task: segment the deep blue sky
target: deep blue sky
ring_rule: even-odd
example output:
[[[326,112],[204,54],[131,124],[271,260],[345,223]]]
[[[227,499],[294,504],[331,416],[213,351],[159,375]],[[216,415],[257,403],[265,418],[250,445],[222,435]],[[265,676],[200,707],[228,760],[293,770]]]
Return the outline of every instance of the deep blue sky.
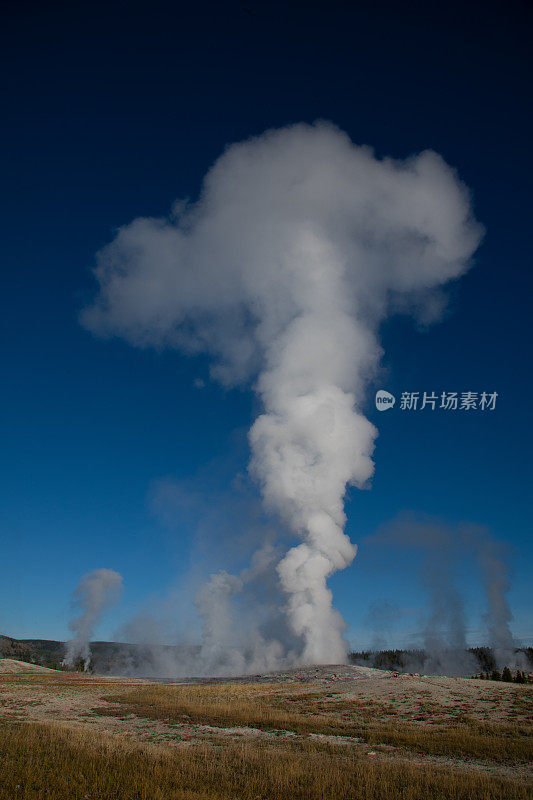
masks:
[[[222,2],[212,3],[10,3],[4,11],[1,37],[3,226],[1,256],[4,277],[2,431],[2,579],[0,583],[0,632],[19,637],[67,637],[68,598],[82,573],[103,566],[121,571],[127,588],[122,603],[97,633],[104,638],[145,603],[159,597],[193,566],[197,548],[192,520],[176,521],[171,531],[150,510],[149,495],[154,482],[168,475],[180,479],[200,476],[207,503],[246,465],[245,432],[257,407],[248,392],[193,387],[195,377],[207,378],[207,363],[170,353],[140,352],[119,341],[98,342],[78,325],[78,313],[96,290],[91,273],[96,250],[111,239],[115,228],[139,215],[163,215],[176,198],[197,196],[204,173],[227,144],[281,124],[326,118],[345,129],[355,142],[373,145],[379,155],[403,157],[427,147],[439,151],[472,189],[476,214],[487,230],[473,270],[454,286],[446,320],[423,333],[403,318],[389,321],[383,330],[384,373],[368,395],[368,414],[380,430],[373,489],[349,495],[349,533],[358,542],[404,509],[488,525],[496,537],[509,543],[514,576],[511,597],[517,635],[531,642],[530,579],[533,551],[530,535],[531,439],[531,127],[529,115],[531,12],[525,3],[328,3]],[[405,610],[405,643],[414,631],[426,600],[416,581],[416,556],[397,557],[394,568],[363,543],[354,566],[333,580],[336,603],[349,622],[354,645],[366,642],[365,619],[370,602],[387,598]],[[372,392],[381,387],[392,390],[498,391],[494,413],[375,412]],[[482,600],[466,569],[462,585],[468,603],[472,640],[481,640]]]

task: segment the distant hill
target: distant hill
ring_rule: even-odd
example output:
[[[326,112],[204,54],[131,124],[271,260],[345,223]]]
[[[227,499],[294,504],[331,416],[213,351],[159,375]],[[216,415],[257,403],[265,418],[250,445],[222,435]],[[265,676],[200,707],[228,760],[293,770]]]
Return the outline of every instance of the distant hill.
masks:
[[[36,639],[30,639],[18,640],[4,635],[0,635],[0,657],[14,659],[29,663],[57,669],[60,665],[65,653],[65,646],[64,642],[52,640]]]
[[[190,659],[196,655],[198,648],[193,646],[156,645],[151,646],[129,643],[95,641],[90,643],[91,651],[91,669],[99,673],[114,672],[118,674],[136,674],[148,676],[153,672],[161,672],[162,666],[167,660],[169,664],[179,660],[181,655]],[[61,669],[66,650],[66,642],[41,639],[16,639],[0,634],[0,658],[8,658],[53,669]]]

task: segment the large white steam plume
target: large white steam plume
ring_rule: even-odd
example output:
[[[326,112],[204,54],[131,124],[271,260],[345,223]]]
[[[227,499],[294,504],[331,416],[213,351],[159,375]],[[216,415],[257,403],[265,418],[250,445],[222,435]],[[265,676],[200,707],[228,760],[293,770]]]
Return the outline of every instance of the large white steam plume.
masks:
[[[120,229],[114,241],[99,253],[96,273],[101,291],[93,306],[83,312],[83,324],[99,335],[118,335],[138,346],[170,346],[188,352],[208,351],[213,357],[212,375],[228,385],[253,379],[264,410],[250,429],[251,469],[262,489],[264,500],[302,540],[282,558],[277,571],[288,598],[287,610],[291,628],[303,641],[302,661],[321,663],[344,661],[346,654],[342,618],[333,608],[327,577],[350,564],[357,550],[345,534],[343,500],[347,485],[364,486],[373,473],[372,455],[376,430],[362,413],[366,383],[377,367],[381,352],[377,337],[378,324],[391,311],[411,308],[428,320],[439,311],[434,290],[465,272],[482,233],[472,216],[468,191],[438,154],[427,151],[403,161],[377,158],[371,149],[354,145],[347,135],[329,123],[297,124],[230,146],[207,173],[199,202],[176,204],[168,219],[138,219]]]
[[[108,569],[97,569],[83,576],[74,593],[74,605],[81,610],[81,614],[69,623],[70,630],[75,634],[74,638],[67,642],[66,654],[63,662],[66,666],[73,667],[79,658],[83,661],[85,672],[89,667],[91,658],[90,641],[95,627],[99,622],[104,611],[118,601],[123,586],[122,577],[118,572]]]

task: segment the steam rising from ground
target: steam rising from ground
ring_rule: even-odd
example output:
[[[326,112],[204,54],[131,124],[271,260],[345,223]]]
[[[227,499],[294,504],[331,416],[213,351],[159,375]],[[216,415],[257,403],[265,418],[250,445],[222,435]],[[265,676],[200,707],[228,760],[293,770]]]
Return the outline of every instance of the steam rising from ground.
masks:
[[[100,622],[103,612],[118,601],[123,587],[122,582],[122,577],[118,572],[108,569],[97,569],[83,576],[74,593],[74,605],[82,611],[80,615],[69,623],[70,630],[75,634],[74,638],[67,642],[67,648],[64,662],[66,666],[73,667],[80,658],[83,662],[85,671],[89,668],[91,657],[90,642],[95,626]]]
[[[327,578],[352,562],[357,550],[345,534],[344,496],[348,485],[364,487],[373,474],[372,452],[377,431],[362,413],[366,384],[377,368],[381,353],[376,330],[386,315],[400,308],[422,315],[427,322],[439,315],[438,287],[464,273],[482,234],[472,217],[468,192],[438,154],[428,151],[404,161],[377,158],[370,148],[353,145],[347,135],[329,123],[294,125],[230,146],[207,173],[198,203],[177,203],[168,219],[138,219],[120,229],[114,241],[99,253],[96,274],[101,288],[97,300],[83,315],[83,323],[97,335],[118,335],[137,346],[173,347],[189,353],[206,352],[212,356],[212,376],[228,385],[251,381],[264,409],[250,430],[251,472],[260,485],[265,503],[301,541],[281,558],[276,571],[287,598],[286,613],[302,662],[337,663],[345,660],[344,622],[333,606]],[[223,601],[240,589],[230,576],[214,576],[211,588]],[[205,622],[203,648],[213,657],[212,624]],[[197,600],[205,610],[208,589]],[[226,624],[221,603],[218,625]]]
[[[368,539],[368,543],[388,548],[398,547],[405,551],[414,550],[423,554],[419,576],[428,595],[428,606],[423,633],[424,654],[421,661],[407,665],[409,669],[433,674],[466,675],[476,672],[478,668],[475,658],[468,651],[463,600],[455,582],[455,574],[458,568],[473,560],[485,591],[488,640],[498,667],[523,668],[522,657],[516,652],[517,646],[509,626],[512,616],[506,595],[510,588],[509,574],[504,545],[492,538],[488,530],[480,526],[462,525],[455,529],[437,520],[404,514],[381,529],[375,536]],[[387,605],[381,614],[378,606],[373,606],[372,617],[386,616]]]
[[[510,629],[510,623],[513,618],[506,595],[510,589],[510,580],[509,569],[505,556],[505,545],[491,538],[483,528],[476,526],[470,526],[463,530],[462,534],[466,544],[478,554],[478,561],[487,600],[486,621],[488,625],[490,645],[493,649],[496,663],[499,667],[506,666],[523,669],[524,665],[522,657],[516,653],[517,644]]]

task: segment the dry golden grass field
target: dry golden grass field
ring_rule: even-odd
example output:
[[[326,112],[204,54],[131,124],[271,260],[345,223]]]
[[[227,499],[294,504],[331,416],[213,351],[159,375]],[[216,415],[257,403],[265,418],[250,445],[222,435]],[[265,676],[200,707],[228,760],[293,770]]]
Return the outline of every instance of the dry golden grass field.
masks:
[[[532,798],[532,733],[533,689],[529,686],[463,679],[410,676],[346,667],[297,670],[269,678],[210,683],[162,684],[123,678],[107,678],[42,670],[0,660],[0,800],[234,800],[291,800],[423,800],[508,800]]]

